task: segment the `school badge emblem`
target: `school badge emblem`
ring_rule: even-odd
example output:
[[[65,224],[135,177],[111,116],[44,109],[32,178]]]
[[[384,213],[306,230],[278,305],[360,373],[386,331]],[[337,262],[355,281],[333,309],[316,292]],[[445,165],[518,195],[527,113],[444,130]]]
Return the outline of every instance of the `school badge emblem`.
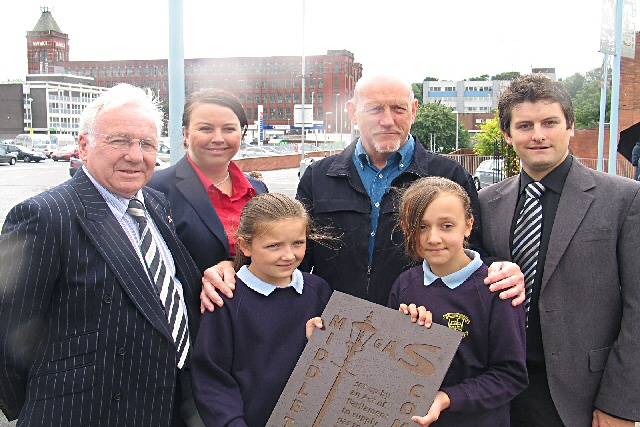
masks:
[[[447,326],[451,329],[464,333],[464,337],[468,336],[469,331],[464,330],[465,326],[471,323],[470,318],[466,315],[462,313],[446,313],[442,316],[447,322]]]

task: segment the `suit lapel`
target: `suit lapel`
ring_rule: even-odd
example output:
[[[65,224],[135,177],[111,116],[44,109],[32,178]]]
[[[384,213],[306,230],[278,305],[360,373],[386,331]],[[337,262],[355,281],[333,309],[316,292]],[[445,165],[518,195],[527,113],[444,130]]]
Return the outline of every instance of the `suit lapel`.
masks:
[[[208,196],[208,195],[196,173],[188,162],[185,155],[178,163],[176,169],[176,175],[177,181],[176,186],[183,196],[191,205],[196,213],[212,234],[223,243],[228,253],[229,249],[229,243],[223,226]]]
[[[550,236],[545,262],[543,277],[541,283],[541,292],[544,290],[573,237],[584,218],[593,200],[593,196],[586,191],[597,186],[589,169],[579,163],[577,159],[573,159],[572,165],[564,185],[555,217]]]
[[[128,296],[137,308],[149,322],[172,342],[167,320],[159,299],[145,269],[139,261],[139,257],[121,226],[96,188],[83,171],[79,170],[72,179],[72,184],[85,208],[85,217],[79,215],[78,220],[88,238],[96,248]]]
[[[496,256],[505,260],[511,260],[510,239],[510,231],[514,216],[519,192],[519,177],[517,176],[508,180],[504,184],[497,192],[493,198],[488,201],[488,211],[495,214],[495,220],[488,221],[490,225],[489,236],[495,236],[494,243],[496,246]]]

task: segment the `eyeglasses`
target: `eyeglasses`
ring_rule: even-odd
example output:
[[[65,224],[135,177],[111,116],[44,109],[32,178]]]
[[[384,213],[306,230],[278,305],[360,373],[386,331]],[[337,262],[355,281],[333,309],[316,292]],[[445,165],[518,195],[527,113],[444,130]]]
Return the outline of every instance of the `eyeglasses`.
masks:
[[[94,134],[94,136],[100,136],[104,138],[104,143],[113,148],[120,151],[129,151],[134,144],[138,145],[143,153],[157,153],[158,147],[157,143],[154,139],[142,138],[133,138],[127,135],[121,135],[117,134],[113,135],[107,134]]]

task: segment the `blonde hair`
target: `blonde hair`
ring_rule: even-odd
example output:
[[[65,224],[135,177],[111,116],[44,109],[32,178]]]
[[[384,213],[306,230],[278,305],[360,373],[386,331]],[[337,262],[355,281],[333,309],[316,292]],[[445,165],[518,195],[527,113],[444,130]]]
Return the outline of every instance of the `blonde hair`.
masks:
[[[419,244],[419,237],[421,221],[427,208],[436,198],[442,194],[451,194],[459,198],[462,202],[466,220],[472,220],[473,218],[470,199],[466,191],[458,184],[448,179],[440,177],[427,177],[414,181],[404,192],[401,199],[399,215],[399,223],[402,231],[405,237],[405,250],[407,255],[414,260],[420,260],[421,258],[418,248]]]

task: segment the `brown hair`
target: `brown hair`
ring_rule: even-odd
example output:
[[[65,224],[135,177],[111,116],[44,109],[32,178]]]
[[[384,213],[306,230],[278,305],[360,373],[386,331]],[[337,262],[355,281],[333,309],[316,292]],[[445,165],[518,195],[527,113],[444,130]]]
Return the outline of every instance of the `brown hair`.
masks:
[[[231,109],[238,118],[240,123],[243,137],[246,133],[248,126],[248,122],[245,110],[236,96],[231,93],[221,89],[215,89],[209,88],[197,91],[189,95],[185,104],[183,113],[182,124],[183,128],[188,128],[190,121],[190,117],[195,107],[199,104],[213,104],[225,107]]]
[[[404,192],[401,199],[399,215],[399,220],[400,226],[405,237],[405,250],[408,256],[415,260],[420,260],[421,258],[418,248],[421,221],[428,206],[441,194],[451,194],[459,198],[462,202],[466,220],[473,219],[470,199],[466,191],[458,184],[448,179],[434,176],[419,179],[410,185]]]
[[[574,123],[575,117],[571,99],[567,91],[561,83],[553,81],[546,77],[540,74],[531,74],[517,77],[509,85],[500,97],[498,104],[498,110],[501,130],[510,136],[511,113],[514,107],[519,104],[526,102],[534,103],[540,101],[546,101],[559,103],[563,112],[566,122],[567,129],[570,129]]]
[[[253,198],[245,205],[240,220],[237,232],[237,239],[243,239],[247,244],[251,244],[253,238],[265,232],[269,223],[285,219],[299,218],[306,221],[306,235],[307,239],[317,241],[332,238],[327,235],[316,232],[314,228],[311,220],[303,204],[299,201],[283,194],[275,193],[264,193]],[[234,267],[236,271],[241,267],[250,263],[250,259],[237,247],[234,262]]]

